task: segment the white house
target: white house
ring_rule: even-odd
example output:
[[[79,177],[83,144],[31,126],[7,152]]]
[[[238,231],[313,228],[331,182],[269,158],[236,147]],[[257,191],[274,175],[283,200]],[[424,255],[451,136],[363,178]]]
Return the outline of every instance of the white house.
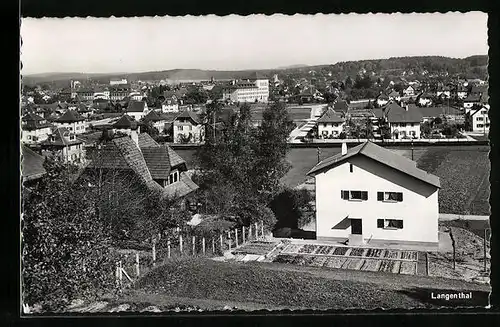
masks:
[[[409,96],[414,96],[415,94],[415,89],[414,87],[410,85],[411,86],[409,86],[403,90],[403,91],[404,96],[411,97]]]
[[[481,96],[479,95],[469,95],[468,97],[463,100],[463,105],[466,113],[470,111],[475,104],[480,104],[481,102]]]
[[[144,101],[140,101],[130,100],[126,112],[129,116],[133,117],[136,121],[138,121],[146,116],[146,115],[149,111],[147,103]]]
[[[77,138],[75,132],[71,132],[68,128],[60,127],[53,130],[53,131],[46,140],[40,143],[43,156],[55,158],[54,159],[62,162],[79,164],[84,162],[85,158],[85,149],[82,141]]]
[[[143,97],[144,99],[144,94],[141,94],[143,93],[136,91],[134,91],[129,94],[130,99],[137,101],[142,101]]]
[[[385,94],[381,93],[376,99],[376,102],[378,106],[382,106],[387,104],[389,101],[389,97]]]
[[[174,112],[179,112],[179,101],[178,101],[176,96],[174,95],[172,96],[167,98],[163,101],[162,106],[162,111],[163,113]]]
[[[185,110],[180,114],[176,117],[173,123],[173,135],[174,143],[199,143],[204,141],[205,132],[204,125],[201,121],[197,114],[189,110]]]
[[[372,245],[383,242],[399,243],[408,245],[438,247],[438,192],[440,188],[439,178],[417,168],[415,162],[371,142],[366,142],[348,150],[346,144],[342,144],[342,152],[323,160],[310,170],[307,175],[315,177],[316,211],[316,236],[318,240],[328,240],[347,241],[351,245],[367,244]]]
[[[44,118],[32,113],[29,113],[22,117],[21,122],[21,142],[27,144],[35,144],[42,141],[46,140],[51,133],[51,129],[52,125]]]
[[[338,137],[342,131],[345,124],[345,120],[341,114],[337,113],[330,107],[317,121],[318,130],[318,134],[320,138],[331,138]]]
[[[67,128],[70,133],[80,134],[85,133],[87,126],[85,119],[76,111],[72,110],[67,110],[64,114],[54,121],[54,126],[61,128]]]
[[[489,106],[483,106],[479,109],[474,111],[471,111],[472,123],[472,128],[473,132],[480,132],[485,133],[485,134],[489,132],[490,124],[490,122],[488,114],[489,110]]]
[[[401,97],[400,93],[394,90],[392,90],[388,95],[389,100],[401,101]]]
[[[419,95],[417,101],[419,105],[424,106],[428,106],[432,104],[432,97],[430,94],[426,93],[423,93]]]

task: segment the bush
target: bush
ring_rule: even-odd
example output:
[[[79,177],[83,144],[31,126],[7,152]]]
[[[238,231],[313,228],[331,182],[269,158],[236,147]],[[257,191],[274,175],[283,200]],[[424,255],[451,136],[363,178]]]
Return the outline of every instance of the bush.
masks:
[[[292,229],[288,227],[277,228],[273,233],[274,238],[275,237],[282,238],[291,238],[292,236]]]

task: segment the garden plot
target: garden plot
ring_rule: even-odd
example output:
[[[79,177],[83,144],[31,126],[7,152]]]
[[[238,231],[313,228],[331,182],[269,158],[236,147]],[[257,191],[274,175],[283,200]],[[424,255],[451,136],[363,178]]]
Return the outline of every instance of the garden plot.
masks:
[[[382,262],[381,260],[366,259],[364,264],[361,269],[361,270],[366,271],[379,271],[380,266]]]
[[[320,267],[325,265],[325,264],[328,259],[328,257],[324,256],[316,256],[318,257],[313,257],[313,261],[311,262],[311,266],[315,266]]]
[[[295,244],[289,244],[284,248],[282,252],[285,253],[299,253],[299,252],[303,245]]]
[[[325,267],[334,268],[341,268],[347,260],[347,258],[337,257],[332,257],[327,260],[324,265]]]
[[[401,264],[399,272],[401,274],[415,274],[416,268],[416,262],[401,262]]]
[[[278,244],[277,242],[270,242],[255,241],[248,243],[232,251],[235,254],[241,254],[239,253],[247,254],[266,255],[274,249]]]
[[[367,254],[366,252],[366,257],[370,257],[377,258],[384,257],[385,255],[386,250],[382,249],[368,249]]]

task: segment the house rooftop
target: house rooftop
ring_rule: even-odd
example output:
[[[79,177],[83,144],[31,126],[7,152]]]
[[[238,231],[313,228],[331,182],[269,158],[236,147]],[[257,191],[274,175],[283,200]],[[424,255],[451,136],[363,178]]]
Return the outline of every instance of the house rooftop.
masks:
[[[146,108],[146,102],[144,101],[140,101],[130,100],[126,110],[126,112],[144,112],[144,111]]]
[[[396,103],[392,102],[382,108],[387,119],[389,123],[418,123],[422,121],[422,114],[417,110],[407,110],[403,108]]]
[[[77,112],[73,110],[67,110],[63,115],[56,120],[56,122],[61,123],[69,123],[73,122],[84,121],[85,119]]]
[[[192,111],[190,110],[185,110],[179,114],[175,119],[176,120],[179,118],[188,118],[192,120],[197,124],[200,124],[201,122],[201,121],[198,115]]]
[[[130,116],[125,114],[113,124],[113,128],[122,129],[136,129],[137,127],[137,122]]]
[[[440,189],[440,182],[439,177],[428,173],[416,167],[416,162],[406,158],[391,151],[375,144],[372,142],[368,141],[347,150],[347,154],[343,155],[340,153],[323,160],[311,169],[306,175],[313,176],[331,168],[335,167],[344,162],[348,159],[358,155],[362,155],[394,169],[412,177],[434,186]]]
[[[45,158],[35,152],[25,145],[21,143],[21,151],[22,155],[21,168],[22,177],[24,181],[36,179],[41,177],[47,173],[43,165]]]
[[[48,145],[59,146],[63,147],[78,144],[83,144],[82,140],[79,140],[74,133],[70,132],[66,127],[62,127],[52,129],[52,134],[49,135],[49,138],[41,142],[42,145]]]
[[[332,108],[328,108],[328,110],[316,121],[319,123],[340,123],[344,122],[344,118],[339,113],[335,112]]]

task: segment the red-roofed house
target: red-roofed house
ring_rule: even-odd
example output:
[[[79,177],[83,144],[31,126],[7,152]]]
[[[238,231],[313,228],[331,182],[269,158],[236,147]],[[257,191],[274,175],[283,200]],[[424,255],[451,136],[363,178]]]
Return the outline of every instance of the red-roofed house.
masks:
[[[87,126],[85,119],[76,111],[72,110],[67,110],[64,114],[54,121],[54,125],[57,127],[66,128],[71,132],[76,134],[80,134],[85,133]]]
[[[312,168],[307,175],[315,177],[316,219],[316,236],[318,240],[348,241],[349,245],[388,243],[398,243],[417,247],[426,246],[433,249],[438,248],[438,192],[440,188],[440,179],[418,168],[415,162],[371,142],[367,142],[349,149],[343,143],[341,153],[325,159]]]
[[[186,110],[179,114],[175,119],[173,123],[173,135],[174,143],[198,143],[203,142],[205,133],[204,125],[198,115],[192,111]]]
[[[27,144],[35,144],[42,141],[46,140],[51,132],[52,125],[45,119],[37,115],[32,113],[28,113],[22,117],[21,122],[21,142]]]
[[[332,108],[328,108],[328,109],[317,121],[318,130],[318,134],[320,138],[329,138],[338,137],[342,131],[345,124],[345,120],[340,113],[335,112]]]

